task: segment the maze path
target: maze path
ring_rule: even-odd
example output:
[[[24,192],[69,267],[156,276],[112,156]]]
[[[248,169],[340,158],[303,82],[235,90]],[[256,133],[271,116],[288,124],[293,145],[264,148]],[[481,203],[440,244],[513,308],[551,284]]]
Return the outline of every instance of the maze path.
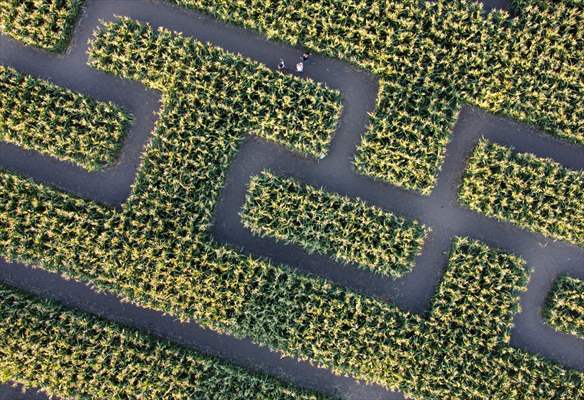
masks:
[[[13,400],[44,400],[48,398],[42,393],[36,393],[31,390],[25,391],[24,392],[21,386],[14,387],[7,385],[0,385],[0,399]]]
[[[33,151],[28,151],[6,142],[0,142],[0,162],[4,168],[55,186],[83,197],[113,206],[121,204],[128,196],[139,164],[139,157],[148,138],[153,129],[156,118],[155,113],[160,107],[159,101],[160,95],[138,83],[102,73],[88,66],[86,53],[87,42],[98,23],[98,19],[107,16],[111,19],[113,14],[104,13],[104,15],[87,15],[74,34],[74,44],[66,55],[61,57],[43,52],[31,47],[26,47],[8,37],[0,35],[0,63],[12,67],[21,72],[45,79],[98,100],[109,100],[121,106],[134,115],[134,120],[126,136],[118,163],[99,172],[91,173],[73,164],[60,161]]]
[[[535,129],[468,107],[460,115],[436,189],[431,196],[427,197],[374,181],[354,172],[345,154],[335,149],[321,162],[305,160],[257,138],[249,138],[241,148],[229,172],[221,201],[217,207],[213,232],[214,238],[220,242],[232,245],[252,254],[265,256],[276,262],[294,266],[300,270],[323,276],[339,284],[397,305],[406,310],[421,313],[426,311],[446,264],[452,236],[467,236],[512,252],[525,259],[532,272],[528,292],[521,297],[522,312],[516,316],[512,344],[579,369],[584,368],[582,355],[572,350],[582,345],[577,338],[558,334],[544,324],[539,312],[554,277],[562,273],[584,277],[584,249],[566,242],[554,241],[538,234],[521,229],[509,223],[503,223],[463,208],[456,201],[457,188],[464,171],[466,159],[481,136],[501,144],[514,146],[516,150],[552,158],[571,168],[584,170],[584,149],[538,133]],[[309,255],[297,246],[280,244],[269,238],[257,238],[242,226],[238,213],[243,204],[248,180],[266,167],[279,176],[291,176],[311,185],[352,197],[358,197],[397,214],[415,219],[433,229],[411,274],[393,281],[362,272],[356,266],[348,267],[324,257]]]
[[[566,246],[561,243],[550,243],[546,249],[538,252],[536,247],[532,245],[538,240],[543,239],[532,236],[527,239],[528,243],[527,245],[518,245],[516,249],[515,246],[511,246],[513,250],[528,260],[528,264],[536,268],[536,272],[532,278],[532,285],[530,289],[533,287],[533,282],[537,281],[538,271],[548,269],[545,271],[549,272],[550,270],[548,265],[543,265],[542,260],[546,260],[548,261],[552,259],[559,260],[566,260],[566,266],[561,267],[568,271],[573,269],[578,273],[577,269],[579,266],[572,260],[579,260],[573,256],[581,258],[581,249],[570,249],[566,250]],[[381,205],[387,208],[406,215],[407,211],[404,206],[413,207],[410,209],[417,212],[422,210],[415,209],[417,207],[421,207],[421,202],[430,204],[433,203],[427,200],[429,199],[413,195],[411,193],[393,189],[387,185],[373,182],[367,179],[368,180],[360,185],[368,185],[375,189],[371,192],[377,193],[370,196],[387,196],[389,200],[385,200],[385,197],[381,200],[369,200],[373,202],[382,203]],[[345,165],[346,167],[350,167],[350,158],[352,154],[352,150],[350,144],[359,140],[359,135],[363,130],[364,122],[360,129],[351,131],[351,135],[345,138],[341,136],[341,131],[337,132],[337,136],[333,144],[333,149],[330,156],[328,157],[319,164],[319,169],[326,164],[328,160],[335,160],[336,156],[341,163],[337,165],[331,162],[330,166],[331,170],[330,173],[333,173],[339,165]],[[474,218],[478,218],[476,221],[480,222],[481,229],[485,229],[484,232],[487,232],[485,238],[487,242],[492,243],[500,247],[509,248],[509,246],[504,239],[506,237],[510,237],[515,235],[530,236],[523,231],[517,230],[510,226],[501,229],[498,225],[501,223],[496,223],[497,226],[493,227],[495,233],[488,233],[489,220],[479,217],[475,215]],[[280,46],[269,44],[262,40],[255,38],[262,43],[262,46],[274,46],[271,50],[278,49],[276,53],[267,51],[262,60],[260,57],[241,50],[240,51],[245,54],[268,64],[273,65],[274,54],[288,54],[292,57],[298,54],[292,50],[281,50]],[[116,13],[130,16],[136,18],[147,20],[152,22],[156,21],[160,21],[160,10],[156,10],[157,5],[152,5],[156,14],[156,17],[151,16],[140,16],[135,13],[139,13],[143,14],[148,12],[148,7],[144,7],[139,10],[137,10],[133,13],[128,10],[128,12],[116,11]],[[166,14],[174,20],[168,23],[162,23],[160,24],[173,29],[181,30],[189,35],[192,35],[200,39],[207,40],[205,37],[200,36],[196,33],[192,33],[187,29],[183,29],[177,26],[176,17],[174,14],[187,15],[180,11],[174,10],[172,12],[167,10],[171,14]],[[444,250],[448,248],[450,242],[448,238],[444,239],[447,236],[437,235],[435,236],[442,236],[437,240],[433,240],[431,244],[433,251],[435,255],[440,255]],[[326,174],[325,172],[317,172],[314,174],[324,174],[318,176],[318,179],[323,179],[317,184],[324,185],[331,190],[333,190],[331,185],[338,184],[340,185],[345,184],[335,179],[335,175]],[[319,64],[314,66],[313,76],[315,79],[322,80],[317,77],[318,74],[324,75],[329,79],[334,76],[336,72],[329,72],[322,68],[327,68],[325,61],[320,59],[315,59]],[[443,264],[438,263],[426,254],[432,254],[432,250],[427,252],[425,252],[424,259],[418,261],[418,265],[415,270],[420,269],[420,264],[423,264],[425,259],[429,259],[428,266],[433,267],[433,273],[438,277],[441,275],[438,267]],[[444,212],[436,214],[432,214],[431,210],[427,210],[428,216],[425,216],[438,225],[442,225],[446,221],[451,220],[450,216]],[[298,156],[293,156],[289,154],[287,157],[293,160],[282,169],[293,169],[294,173],[299,173],[298,165],[304,163],[311,163],[310,161],[299,159]],[[283,158],[284,151],[279,146],[267,145],[270,147],[264,147],[262,151],[264,151],[266,155],[274,157],[274,155],[281,155],[275,158]],[[55,183],[50,179],[56,179],[60,175],[55,173],[52,178],[51,177],[52,172],[49,172],[49,177],[38,176],[33,173],[28,173],[22,172],[23,174],[48,183]],[[343,191],[352,190],[352,193],[346,193],[354,196],[358,195],[365,198],[367,197],[367,190],[362,190],[361,186],[357,185],[352,189],[334,190],[337,191]],[[466,226],[472,226],[468,222],[468,216],[465,216],[465,225],[459,230],[462,232],[466,232],[471,236],[481,238],[480,234],[475,234],[474,231],[469,230]],[[419,291],[409,290],[406,282],[405,291],[403,287],[401,292],[406,292],[412,295],[412,299],[414,297],[424,299],[424,296],[421,296]],[[65,189],[82,194],[97,201],[99,199],[79,189],[64,187]],[[538,155],[537,150],[530,148],[531,136],[529,136],[526,142],[527,148],[522,148],[519,146],[518,150],[536,152]],[[346,99],[346,107],[352,106],[354,100],[349,100],[347,94],[352,93],[350,88],[345,91],[342,89]],[[209,39],[219,45],[230,50],[237,50],[237,48],[231,48],[223,44],[214,36]],[[446,181],[452,179],[451,175],[447,173],[449,163],[445,164],[443,173],[441,176],[441,183],[442,181],[442,176],[447,176]],[[457,143],[456,138],[463,135],[456,135],[460,128],[457,126],[457,131],[454,136],[455,138],[448,151],[452,151],[453,146]],[[408,308],[407,303],[408,302],[400,303],[400,297],[397,295],[395,301],[404,308]],[[331,60],[329,67],[339,66],[343,66],[343,63],[338,62]],[[254,138],[248,140],[248,142],[255,143],[261,143],[262,146],[266,146],[266,144]],[[346,128],[345,123],[347,123],[347,114],[345,114],[341,125],[341,129]],[[244,151],[246,147],[244,146],[236,162],[239,162],[239,159],[245,157]],[[558,149],[561,147],[550,147],[545,143],[541,147],[549,150],[554,148]],[[225,28],[224,26],[214,23],[222,29],[237,31],[230,27]],[[420,278],[414,278],[416,273],[415,271],[412,275],[410,280],[412,283]],[[570,167],[569,162],[570,156],[565,160],[557,159],[561,162],[565,161],[569,164],[564,164]],[[242,33],[238,33],[236,37],[237,41],[241,41]],[[462,173],[462,169],[454,168],[455,163],[451,170]],[[96,76],[99,75],[100,82],[106,82],[101,80],[104,76],[104,75],[96,73]],[[362,179],[364,182],[366,179],[362,177],[357,176],[353,179],[357,180]],[[363,111],[360,116],[366,121],[366,115]],[[436,193],[432,196],[439,196],[440,183]],[[306,167],[306,169],[313,169],[314,167],[313,163]],[[464,156],[462,155],[455,159],[464,161]],[[534,290],[530,290],[523,299],[523,303],[530,292],[534,292]],[[355,103],[355,106],[361,105],[362,103],[366,105],[366,101],[363,102]],[[85,20],[81,27],[85,27],[89,25]],[[131,109],[139,119],[142,114],[137,113]],[[236,170],[236,165],[235,163],[231,169],[232,172]],[[108,202],[111,204],[119,203],[120,200]],[[245,185],[246,180],[242,180],[238,183]],[[89,17],[91,17],[93,9],[90,7]],[[205,20],[205,24],[214,24],[208,20]],[[499,236],[499,234],[505,233],[506,231],[508,236]],[[535,251],[536,253],[524,254],[531,250]],[[120,80],[113,78],[113,82],[119,83]],[[5,159],[2,156],[1,161],[3,167]],[[381,282],[379,286],[382,286],[388,284],[385,282]],[[63,166],[64,169],[70,170],[70,166]],[[557,146],[563,146],[564,149],[568,145],[559,144]],[[433,285],[428,292],[428,293],[432,293],[433,289]],[[372,91],[369,94],[374,96],[376,92]],[[10,168],[10,161],[7,161],[7,167]],[[537,348],[536,351],[544,353],[541,349]],[[9,43],[9,41],[5,41],[4,40],[0,44]],[[39,168],[43,170],[48,169],[45,165],[44,167]],[[492,137],[493,141],[497,141],[497,137]],[[415,306],[411,306],[411,310],[416,310]],[[503,138],[504,136],[505,130],[501,131]],[[340,174],[348,171],[340,170]],[[232,220],[232,222],[240,220],[237,218]],[[537,263],[542,264],[541,267],[537,267]],[[350,275],[354,273],[352,270],[349,270]],[[89,28],[89,30],[93,30],[94,25]],[[349,69],[353,74],[359,74]],[[353,121],[358,118],[354,117],[350,120]],[[485,223],[488,228],[482,228]],[[423,305],[421,305],[419,310],[423,310]],[[325,276],[327,275],[326,271],[322,271]],[[355,76],[351,74],[350,78],[355,78]],[[347,152],[339,150],[337,149],[345,149]],[[574,154],[578,155],[578,148]],[[557,152],[564,154],[564,150]],[[4,61],[4,52],[1,56]],[[498,244],[498,242],[504,243],[500,246]],[[557,273],[558,271],[553,270],[552,273]],[[343,80],[343,75],[338,78]],[[464,121],[465,114],[461,117]],[[458,232],[458,230],[452,230],[452,232]],[[568,253],[573,250],[576,253]],[[465,134],[464,138],[470,137]],[[391,297],[388,297],[388,299],[395,300]],[[517,145],[517,143],[513,142],[511,144]],[[472,145],[467,149],[470,151]],[[218,236],[217,231],[215,233],[217,238]],[[60,68],[55,67],[55,71]],[[359,115],[356,111],[354,115]],[[484,135],[489,135],[485,131]],[[415,214],[420,218],[420,214]],[[216,226],[221,226],[218,222]],[[250,246],[246,248],[250,251]],[[565,359],[562,359],[562,363],[564,363]],[[389,198],[393,199],[390,203]],[[72,86],[68,85],[66,86],[73,88]],[[301,179],[306,180],[304,176]],[[459,210],[455,212],[464,212]],[[430,218],[439,218],[433,220]],[[545,292],[540,294],[544,296]],[[109,96],[107,99],[112,100]],[[341,67],[345,69],[349,67]],[[367,97],[366,93],[363,97]],[[107,182],[104,178],[103,182]],[[455,178],[452,182],[456,182]],[[365,290],[366,293],[371,293]],[[558,345],[558,342],[553,344]],[[116,10],[118,10],[117,6],[116,4]],[[333,83],[331,86],[335,87]],[[572,168],[579,168],[577,166]],[[468,212],[468,214],[474,214],[469,212]],[[406,279],[410,278],[409,275]],[[557,336],[554,340],[558,339]],[[163,18],[165,14],[162,14]],[[367,76],[366,79],[370,79]],[[561,155],[557,156],[561,158]],[[524,304],[524,310],[526,307]],[[500,140],[505,140],[505,138]],[[345,142],[349,144],[344,144]],[[56,184],[60,186],[59,183]]]

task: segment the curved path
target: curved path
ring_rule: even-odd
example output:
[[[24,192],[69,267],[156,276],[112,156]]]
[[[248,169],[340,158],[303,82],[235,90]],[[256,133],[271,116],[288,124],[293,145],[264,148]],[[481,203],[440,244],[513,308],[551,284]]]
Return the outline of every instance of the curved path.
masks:
[[[436,189],[429,198],[356,174],[352,168],[351,160],[374,105],[378,85],[374,77],[338,60],[314,56],[304,70],[306,76],[342,91],[344,104],[343,114],[328,157],[318,162],[303,158],[276,145],[251,136],[246,139],[229,171],[225,188],[217,208],[213,236],[218,241],[327,278],[335,282],[415,312],[425,312],[446,263],[451,240],[454,235],[466,235],[511,251],[525,258],[533,269],[528,292],[521,297],[522,312],[516,316],[511,345],[541,354],[566,366],[584,370],[584,343],[572,336],[560,334],[542,324],[539,311],[554,278],[562,272],[584,279],[584,249],[561,242],[555,242],[538,235],[461,208],[456,203],[456,190],[468,155],[480,136],[525,151],[552,158],[571,168],[584,170],[584,148],[548,137],[529,127],[466,106],[461,112]],[[128,196],[139,162],[139,156],[155,122],[159,95],[136,83],[101,73],[86,66],[87,41],[100,20],[112,20],[115,15],[123,15],[175,30],[259,61],[273,68],[281,56],[291,65],[302,51],[266,40],[256,34],[218,22],[209,17],[158,3],[141,2],[137,8],[135,0],[90,0],[73,36],[72,47],[65,56],[51,55],[20,44],[0,35],[0,63],[51,81],[101,100],[110,100],[127,108],[136,118],[127,138],[118,164],[99,173],[89,173],[71,164],[0,142],[0,167],[59,187],[66,191],[113,206],[119,206]],[[300,248],[254,237],[241,226],[239,215],[249,177],[268,167],[279,175],[297,177],[304,182],[354,197],[358,197],[399,214],[417,219],[434,229],[413,272],[398,280],[388,280],[348,265],[340,265],[326,258],[307,254]],[[200,328],[196,323],[183,324],[157,312],[122,303],[114,296],[96,293],[86,285],[19,264],[8,264],[0,259],[0,279],[40,295],[56,299],[71,307],[82,309],[233,361],[246,367],[271,373],[299,385],[348,399],[403,399],[403,395],[357,382],[279,355],[245,340],[240,340]],[[30,392],[18,398],[10,388],[0,386],[0,399],[40,398]]]

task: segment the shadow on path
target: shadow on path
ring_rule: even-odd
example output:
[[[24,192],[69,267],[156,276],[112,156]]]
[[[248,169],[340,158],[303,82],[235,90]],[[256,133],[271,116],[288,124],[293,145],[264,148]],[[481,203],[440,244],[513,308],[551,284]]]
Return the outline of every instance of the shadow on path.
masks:
[[[22,386],[18,385],[10,384],[0,385],[0,399],[13,400],[44,400],[48,397],[42,393],[38,393],[31,389],[25,390]]]

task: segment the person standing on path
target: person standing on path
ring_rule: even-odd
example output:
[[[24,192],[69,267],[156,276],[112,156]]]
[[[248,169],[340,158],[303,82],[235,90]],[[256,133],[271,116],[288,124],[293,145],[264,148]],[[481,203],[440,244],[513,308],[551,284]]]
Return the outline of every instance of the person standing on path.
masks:
[[[310,53],[308,52],[304,52],[302,56],[302,62],[305,63],[306,63],[306,62],[309,58],[310,57]]]
[[[296,64],[296,70],[298,73],[302,73],[304,68],[304,65],[302,61]]]
[[[285,63],[283,59],[280,59],[280,61],[277,67],[278,71],[283,72],[285,72],[286,68]]]

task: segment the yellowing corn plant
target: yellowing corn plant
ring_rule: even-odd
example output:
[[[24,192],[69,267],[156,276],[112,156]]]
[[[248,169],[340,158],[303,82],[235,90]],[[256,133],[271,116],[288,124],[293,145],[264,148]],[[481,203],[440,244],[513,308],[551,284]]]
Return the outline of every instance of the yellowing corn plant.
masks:
[[[429,229],[416,222],[397,216],[361,201],[352,199],[302,184],[296,180],[277,177],[265,170],[261,175],[256,176],[251,179],[241,215],[243,225],[257,235],[274,237],[278,240],[299,245],[308,251],[331,256],[338,261],[345,263],[354,263],[365,269],[390,277],[396,278],[410,271],[413,267],[415,257],[420,254],[425,237]]]
[[[584,340],[584,281],[567,276],[561,276],[556,281],[547,299],[543,314],[544,318],[548,324],[559,331],[577,336]]]
[[[459,200],[468,208],[503,221],[507,221],[556,239],[566,240],[584,247],[584,171],[570,170],[551,160],[539,158],[527,153],[514,153],[510,148],[481,140],[471,155],[459,192]]]
[[[39,47],[52,52],[61,52],[67,47],[78,15],[84,0],[0,0],[0,31],[9,35],[27,44]]]
[[[90,171],[96,170],[114,163],[122,145],[122,141],[131,122],[131,116],[121,108],[109,102],[98,102],[88,97],[57,86],[47,81],[38,79],[20,73],[13,69],[0,65],[0,140],[10,142],[27,149],[38,151],[44,154],[75,163]]]

